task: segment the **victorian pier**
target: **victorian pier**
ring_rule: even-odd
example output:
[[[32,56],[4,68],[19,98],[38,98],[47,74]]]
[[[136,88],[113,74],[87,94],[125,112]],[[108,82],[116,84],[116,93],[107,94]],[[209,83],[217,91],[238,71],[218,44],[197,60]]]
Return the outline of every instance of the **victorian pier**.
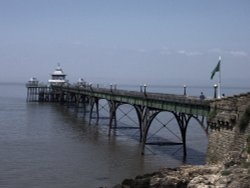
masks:
[[[75,84],[69,84],[65,78],[67,78],[59,64],[55,71],[51,74],[51,78],[48,85],[39,83],[37,79],[33,78],[26,84],[27,90],[27,102],[53,102],[63,104],[74,104],[75,108],[88,105],[89,109],[89,123],[91,124],[92,119],[96,119],[96,123],[98,123],[99,117],[99,104],[100,100],[106,100],[109,108],[109,135],[112,129],[116,129],[117,125],[117,109],[124,104],[131,105],[135,110],[138,118],[139,140],[142,145],[141,153],[144,154],[145,146],[148,142],[147,141],[149,128],[152,126],[152,122],[160,112],[169,112],[174,116],[179,127],[181,138],[181,142],[159,142],[153,144],[166,145],[183,145],[183,156],[187,156],[186,135],[189,123],[192,118],[198,121],[207,133],[209,128],[224,126],[225,127],[233,127],[236,120],[237,116],[233,110],[227,109],[228,115],[225,115],[224,107],[217,106],[215,101],[228,100],[232,100],[232,98],[220,99],[203,100],[197,97],[186,96],[184,91],[184,95],[179,95],[159,93],[151,93],[146,91],[146,88],[141,87],[140,91],[134,91],[120,90],[115,87],[106,88],[102,88],[97,85],[96,87],[86,83],[83,79],[79,79],[79,82]],[[220,111],[223,111],[224,117],[219,116],[214,122],[214,118],[218,115]],[[93,117],[93,113],[95,113],[95,118]]]

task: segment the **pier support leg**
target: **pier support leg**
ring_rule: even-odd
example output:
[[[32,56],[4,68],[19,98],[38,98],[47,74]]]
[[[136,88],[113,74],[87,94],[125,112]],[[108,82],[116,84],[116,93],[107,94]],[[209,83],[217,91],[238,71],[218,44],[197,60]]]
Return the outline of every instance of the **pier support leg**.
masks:
[[[175,112],[174,115],[175,116],[179,126],[182,138],[183,148],[183,155],[185,158],[187,154],[186,145],[186,133],[188,124],[192,116],[192,115],[181,113],[179,113]]]
[[[99,106],[98,99],[95,99],[96,111],[96,124],[98,124],[99,120]]]
[[[109,122],[109,135],[110,137],[111,129],[113,128],[112,126],[114,121],[114,126],[116,129],[117,125],[116,111],[119,105],[119,104],[113,101],[110,101],[109,104],[110,108],[110,112],[108,113],[110,113]]]
[[[149,127],[148,122],[148,118],[147,116],[148,112],[147,108],[144,108],[141,119],[142,127],[142,144],[141,155],[144,155],[145,148],[147,137],[147,127]]]
[[[98,123],[99,119],[99,107],[98,98],[91,98],[90,101],[90,110],[89,123],[90,126],[91,122],[92,118],[93,120],[93,111],[95,105],[96,107],[96,125]]]
[[[60,104],[64,104],[65,100],[65,96],[64,92],[61,92],[60,95]]]
[[[149,108],[145,107],[144,107],[142,111],[141,121],[142,133],[142,144],[141,155],[144,155],[145,146],[147,141],[147,137],[149,129],[153,120],[157,115],[160,112],[156,110],[150,110]]]
[[[89,126],[91,124],[92,116],[94,105],[94,101],[92,97],[90,100],[90,107],[89,120]]]
[[[83,114],[84,118],[87,112],[87,106],[86,99],[84,99],[83,104]]]
[[[143,116],[142,118],[143,114],[142,116],[143,112],[143,108],[139,106],[134,106],[137,114],[139,126],[140,135],[139,140],[140,144],[142,141],[142,137],[143,133],[142,126],[143,128],[142,123]]]

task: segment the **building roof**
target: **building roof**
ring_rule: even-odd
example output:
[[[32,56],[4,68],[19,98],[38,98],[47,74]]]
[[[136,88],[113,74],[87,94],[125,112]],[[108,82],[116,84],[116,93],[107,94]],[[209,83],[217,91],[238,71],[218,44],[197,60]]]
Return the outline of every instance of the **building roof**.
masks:
[[[50,79],[47,81],[51,84],[61,84],[66,82],[65,77],[66,77],[66,73],[65,75],[59,63],[58,64],[58,65],[54,72],[51,74],[51,79]]]
[[[58,65],[54,72],[50,75],[55,76],[66,76],[66,73],[65,75],[59,63],[58,64]]]

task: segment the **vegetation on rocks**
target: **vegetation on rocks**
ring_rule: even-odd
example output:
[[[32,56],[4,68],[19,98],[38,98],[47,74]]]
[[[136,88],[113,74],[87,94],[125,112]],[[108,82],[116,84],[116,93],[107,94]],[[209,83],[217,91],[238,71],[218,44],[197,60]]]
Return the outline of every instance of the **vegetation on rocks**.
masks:
[[[246,145],[247,153],[250,154],[250,135],[248,135],[247,142],[247,147]]]
[[[250,104],[246,109],[246,110],[241,118],[240,122],[239,126],[240,124],[240,130],[243,131],[246,129],[249,124],[250,120]]]

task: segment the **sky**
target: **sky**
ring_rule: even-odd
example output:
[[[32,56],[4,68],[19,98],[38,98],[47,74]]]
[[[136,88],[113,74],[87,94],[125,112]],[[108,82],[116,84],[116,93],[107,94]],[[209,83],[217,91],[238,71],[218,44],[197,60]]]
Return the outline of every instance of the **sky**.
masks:
[[[226,86],[239,86],[250,87],[250,0],[244,0],[122,0],[0,0],[0,82],[26,82],[33,76],[37,77],[40,81],[47,82],[59,62],[65,73],[70,83],[74,83],[80,78],[84,78],[87,82],[103,84],[131,84],[166,85],[212,85],[218,81],[218,72],[212,81],[210,76],[221,55],[221,72],[222,84]]]

